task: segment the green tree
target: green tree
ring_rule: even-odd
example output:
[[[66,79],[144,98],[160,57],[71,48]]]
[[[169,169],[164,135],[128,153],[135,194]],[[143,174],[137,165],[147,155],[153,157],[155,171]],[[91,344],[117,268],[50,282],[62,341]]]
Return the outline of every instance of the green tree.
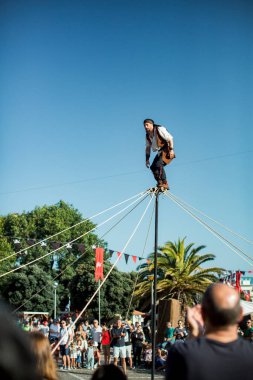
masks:
[[[40,257],[53,250],[53,242],[67,243],[86,233],[96,226],[88,220],[84,220],[79,212],[71,206],[60,200],[56,205],[50,206],[36,207],[33,211],[20,214],[10,214],[1,218],[1,222],[0,226],[2,234],[0,245],[2,257],[12,254],[13,252],[23,250],[21,253],[3,262],[5,267],[2,266],[2,274],[8,270],[20,266]],[[97,245],[101,242],[94,233],[89,233],[76,241],[76,244],[70,249],[63,247],[54,255],[49,255],[42,259],[36,262],[41,271],[41,276],[45,276],[52,282],[54,277],[64,271],[64,273],[56,280],[60,283],[57,292],[59,296],[60,308],[65,308],[68,301],[69,293],[69,284],[71,279],[75,273],[75,267],[69,265],[75,260],[79,258],[81,262],[88,262],[94,258],[93,244]],[[11,288],[15,292],[17,279],[21,277],[20,288],[24,283],[23,278],[35,264],[32,264],[0,279],[0,288],[1,294],[5,296],[10,303],[19,306],[18,302],[18,298],[22,304],[27,294],[24,288],[17,298],[9,297]],[[53,238],[46,241],[47,245],[43,247],[39,244],[29,249],[29,240],[34,239],[35,242],[46,239],[52,235],[61,232],[61,233]],[[39,298],[34,297],[28,305],[33,309],[38,309],[38,302]],[[80,258],[81,254],[77,244],[82,244],[84,247],[84,255]],[[59,270],[53,269],[53,261],[58,261]],[[64,230],[78,223],[77,226],[66,231]],[[8,293],[4,290],[8,282]],[[19,244],[14,243],[18,238]]]
[[[63,311],[71,298],[71,310],[81,310],[94,293],[97,288],[94,278],[95,262],[94,245],[106,248],[108,246],[93,232],[89,232],[96,226],[91,221],[83,219],[82,215],[72,206],[60,201],[56,205],[50,206],[37,207],[30,212],[24,212],[20,214],[10,214],[0,219],[0,232],[2,236],[0,243],[2,257],[21,250],[22,252],[3,262],[2,273],[41,257],[55,248],[51,244],[59,242],[63,244],[71,241],[82,235],[86,234],[69,248],[63,247],[53,255],[49,255],[35,263],[10,274],[0,279],[0,292],[16,309],[26,302],[22,310],[52,310],[52,287],[54,280],[58,282],[57,292],[58,300],[58,308]],[[120,272],[115,268],[101,290],[101,314],[108,319],[116,313],[122,314],[128,307],[128,302],[133,289],[134,275]],[[98,306],[97,298],[90,304],[87,312],[93,316],[98,316]],[[29,248],[29,242],[32,238],[35,242],[47,239],[46,246],[37,245]],[[107,254],[105,253],[104,271],[106,275],[111,267]],[[78,244],[82,244],[85,252],[81,253]],[[61,231],[60,234],[51,239],[47,238]],[[66,231],[67,228],[77,224],[77,226]],[[18,245],[14,243],[15,239],[19,241]],[[48,303],[46,299],[47,293],[49,297]],[[34,293],[39,294],[31,298]],[[38,291],[45,287],[41,293]],[[54,264],[58,263],[58,268]]]
[[[35,311],[44,311],[52,313],[54,305],[53,283],[50,275],[44,272],[45,271],[35,264],[30,268],[24,268],[21,273],[14,273],[10,275],[9,280],[5,285],[4,289],[2,289],[2,296],[9,301],[9,302],[13,307],[15,309],[19,307],[26,301],[25,305],[21,309],[22,311],[26,310]],[[43,288],[42,292],[39,291]]]
[[[136,273],[123,273],[114,268],[106,281],[100,290],[100,300],[101,316],[107,320],[111,319],[116,314],[125,315],[129,305],[130,297],[133,291],[135,277]],[[84,307],[98,288],[98,282],[95,282],[94,273],[94,261],[84,264],[80,263],[76,268],[76,273],[70,283],[70,288],[72,296],[71,301],[79,311]],[[87,317],[94,317],[98,318],[98,293],[92,301],[84,315]],[[104,277],[111,268],[111,264],[105,259],[104,266]]]
[[[209,284],[218,280],[218,276],[223,272],[223,268],[213,267],[203,267],[203,264],[214,260],[215,256],[209,253],[202,255],[198,253],[206,247],[202,245],[194,248],[194,243],[185,246],[185,238],[174,243],[169,241],[162,247],[160,247],[157,257],[158,268],[157,275],[157,300],[162,300],[172,298],[179,300],[183,306],[193,304],[204,292]],[[149,256],[150,264],[146,263],[141,266],[139,280],[135,292],[135,298],[138,299],[140,307],[146,309],[150,307],[151,289],[151,284],[148,278],[149,275],[152,275],[154,267],[153,261],[154,257],[154,252]]]

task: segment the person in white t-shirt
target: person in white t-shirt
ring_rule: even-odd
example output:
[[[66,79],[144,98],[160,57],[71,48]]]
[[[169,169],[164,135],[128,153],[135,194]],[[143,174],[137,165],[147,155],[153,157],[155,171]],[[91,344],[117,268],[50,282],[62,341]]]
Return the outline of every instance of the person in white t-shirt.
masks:
[[[61,321],[60,336],[60,350],[62,357],[63,361],[63,365],[62,369],[70,369],[70,349],[71,335],[69,329],[66,324],[66,321],[64,320]]]
[[[54,318],[53,323],[50,324],[49,329],[49,337],[50,343],[52,343],[57,339],[59,339],[60,335],[60,325],[57,319],[55,319]]]
[[[100,361],[101,357],[100,352],[101,341],[102,333],[102,329],[100,325],[98,324],[98,320],[94,320],[93,323],[93,327],[91,330],[91,334],[93,342],[94,351],[97,351],[98,365],[100,365]]]

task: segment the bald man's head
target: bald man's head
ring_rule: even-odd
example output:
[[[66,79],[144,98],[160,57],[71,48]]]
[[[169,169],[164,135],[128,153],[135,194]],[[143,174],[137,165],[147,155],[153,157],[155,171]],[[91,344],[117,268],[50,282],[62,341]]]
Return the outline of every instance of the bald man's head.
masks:
[[[206,291],[203,298],[202,305],[202,310],[204,319],[208,321],[212,326],[218,327],[231,325],[235,325],[240,321],[241,317],[241,311],[239,294],[232,288],[224,284],[216,283],[209,286]]]

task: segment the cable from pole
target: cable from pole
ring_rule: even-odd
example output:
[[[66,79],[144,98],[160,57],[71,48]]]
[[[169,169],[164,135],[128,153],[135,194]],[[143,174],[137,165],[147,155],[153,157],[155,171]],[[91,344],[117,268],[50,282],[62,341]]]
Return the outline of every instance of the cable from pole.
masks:
[[[84,252],[72,262],[67,265],[63,270],[52,279],[52,283],[53,282],[61,276],[67,269],[73,265],[85,255],[85,252]],[[101,239],[108,233],[117,225],[118,225],[120,221],[121,221],[125,218],[138,206],[145,200],[148,195],[146,195],[146,197],[140,200],[138,204],[133,207],[129,212],[121,218],[119,222],[118,222],[105,233],[101,238]],[[40,288],[40,290],[34,294],[27,300],[25,302],[12,312],[14,314],[24,306],[28,302],[34,297],[39,294],[46,288],[48,287],[48,285],[47,283],[44,287]]]
[[[70,327],[71,328],[75,325],[94,298],[96,295],[100,290],[108,278],[114,268],[124,253],[126,249],[136,232],[146,213],[148,209],[153,198],[154,194],[152,194],[152,196],[141,217],[128,240],[125,245],[121,251],[121,253],[117,258],[115,262],[110,269],[99,286],[98,287],[90,299],[81,311],[77,318],[73,321]],[[52,351],[52,355],[54,353],[61,343],[63,337],[62,337]]]
[[[200,220],[202,224],[207,226],[209,230],[211,230],[225,242],[226,242],[232,247],[236,249],[236,250],[240,252],[246,257],[250,260],[253,261],[253,258],[251,257],[242,250],[227,239],[216,231],[216,230],[211,227],[210,226],[188,210],[188,212],[192,214],[196,218]],[[174,197],[174,196],[175,195],[171,196]],[[238,254],[238,252],[235,253]],[[239,256],[241,257],[240,254]],[[186,208],[187,210],[187,207]]]
[[[86,232],[78,237],[58,248],[56,248],[56,249],[29,262],[13,269],[4,273],[5,274],[0,275],[0,279],[1,278],[7,275],[23,268],[32,264],[56,252],[69,245],[69,244],[73,244],[76,241],[90,233],[96,229],[100,227],[121,213],[131,206],[133,204],[139,200],[138,198],[137,200],[135,200],[124,208],[109,218],[105,221],[92,228],[92,229]],[[140,198],[146,195],[145,192]]]
[[[177,196],[170,192],[170,196],[171,195],[176,199],[187,207],[190,208],[195,211],[204,216],[210,220],[217,224],[235,236],[238,237],[248,243],[252,245],[253,245],[253,241],[250,240],[232,230],[216,220],[210,217],[203,212],[188,204]]]
[[[145,196],[145,197],[141,199],[137,205],[136,205],[124,215],[118,220],[120,221],[118,221],[108,230],[102,235],[100,239],[102,239],[112,230],[123,220],[135,209],[146,199],[148,195]]]
[[[140,265],[137,272],[137,274],[136,279],[134,285],[132,294],[130,300],[127,312],[125,319],[127,320],[129,313],[133,298],[133,297],[136,287],[139,278],[140,270]],[[154,205],[151,216],[150,220],[146,237],[144,244],[144,245],[141,257],[143,257],[143,256],[145,252],[146,247],[148,238],[150,231],[152,221],[155,209],[155,205]]]
[[[15,255],[17,255],[34,247],[48,240],[53,238],[58,235],[76,227],[87,221],[91,220],[98,216],[119,206],[137,197],[139,197],[150,192],[146,191],[135,195],[127,199],[96,214],[79,222],[74,225],[69,227],[46,238],[37,242],[34,244],[22,249],[21,250],[1,259],[0,258],[0,262],[1,262]]]
[[[215,236],[227,246],[228,246],[230,250],[231,250],[235,253],[250,265],[253,266],[253,262],[248,261],[247,259],[238,253],[239,250],[243,255],[247,257],[252,261],[253,261],[253,259],[245,253],[239,248],[225,238],[215,230],[208,225],[208,224],[204,222],[198,217],[189,210],[179,202],[170,195],[167,193],[166,192],[166,196],[172,200],[173,202],[177,204],[185,211],[201,224]],[[234,247],[235,249],[232,248]]]

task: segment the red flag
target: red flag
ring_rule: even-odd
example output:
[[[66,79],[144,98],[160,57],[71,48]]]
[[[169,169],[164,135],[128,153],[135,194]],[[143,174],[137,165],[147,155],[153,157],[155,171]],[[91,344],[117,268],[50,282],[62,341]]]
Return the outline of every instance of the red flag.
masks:
[[[95,281],[98,281],[99,279],[103,279],[103,259],[104,249],[102,248],[96,248],[95,268]]]
[[[240,271],[236,271],[236,282],[235,287],[236,289],[240,294],[241,290],[241,282],[240,284],[241,280],[241,273]]]
[[[136,263],[137,257],[138,256],[132,256],[132,258],[134,262],[135,263]]]
[[[117,252],[117,257],[118,255],[119,259],[121,259],[122,253],[121,252]]]

